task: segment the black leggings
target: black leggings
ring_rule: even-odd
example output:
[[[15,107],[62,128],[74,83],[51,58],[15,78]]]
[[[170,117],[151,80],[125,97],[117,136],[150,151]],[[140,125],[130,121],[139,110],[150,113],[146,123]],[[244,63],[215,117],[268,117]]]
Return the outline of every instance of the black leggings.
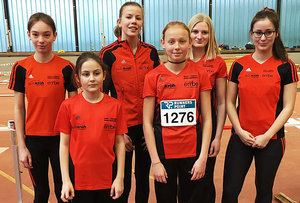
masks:
[[[135,147],[135,177],[136,183],[135,202],[140,203],[147,203],[149,196],[149,175],[151,163],[150,157],[148,151],[143,149],[145,147],[141,145],[145,142],[142,125],[133,126],[128,128],[128,132],[127,134],[132,140],[133,144]],[[133,152],[126,152],[125,164],[124,187],[124,191],[120,198],[119,197],[119,202],[126,203],[128,202],[128,199],[131,188],[132,161]]]
[[[155,181],[155,191],[156,195],[157,203],[177,203],[177,191],[181,192],[180,193],[180,202],[185,203],[197,203],[201,202],[201,196],[199,193],[199,189],[200,185],[204,183],[203,179],[192,181],[191,178],[192,176],[190,172],[194,164],[198,157],[191,157],[193,158],[169,159],[161,159],[161,162],[165,168],[168,176],[166,184]],[[177,185],[177,179],[180,182]],[[177,187],[179,184],[179,190]]]
[[[224,173],[223,188],[222,203],[237,203],[239,194],[242,188],[245,177],[248,171],[254,156],[255,162],[255,168],[256,172],[255,179],[256,191],[257,193],[255,203],[271,203],[272,201],[273,186],[276,173],[282,158],[284,152],[285,144],[285,138],[275,139],[270,140],[266,147],[262,149],[253,148],[242,143],[241,139],[236,135],[232,135],[228,144],[225,160]]]
[[[34,203],[47,203],[49,198],[49,193],[50,193],[48,176],[49,164],[49,159],[51,164],[53,174],[54,183],[55,189],[55,194],[58,202],[60,203],[64,202],[60,198],[61,195],[62,181],[60,169],[59,154],[59,148],[60,136],[26,136],[26,146],[31,154],[33,168],[29,170],[30,175],[34,188]]]
[[[72,203],[113,203],[114,201],[110,196],[110,189],[103,189],[101,190],[75,190],[75,196],[72,201]]]

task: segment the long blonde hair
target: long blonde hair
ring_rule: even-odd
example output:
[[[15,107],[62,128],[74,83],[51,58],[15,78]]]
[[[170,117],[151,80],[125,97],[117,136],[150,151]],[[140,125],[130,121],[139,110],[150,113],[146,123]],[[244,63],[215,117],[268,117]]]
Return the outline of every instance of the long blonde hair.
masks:
[[[205,48],[205,52],[206,52],[205,56],[205,60],[211,60],[216,58],[216,56],[220,54],[220,52],[218,48],[218,46],[215,35],[213,24],[211,19],[208,15],[201,13],[202,14],[197,14],[192,17],[189,22],[188,25],[189,30],[192,31],[192,30],[196,24],[200,22],[204,22],[208,25],[209,31],[209,39],[208,43]],[[193,58],[192,47],[189,54],[189,55],[192,60]]]

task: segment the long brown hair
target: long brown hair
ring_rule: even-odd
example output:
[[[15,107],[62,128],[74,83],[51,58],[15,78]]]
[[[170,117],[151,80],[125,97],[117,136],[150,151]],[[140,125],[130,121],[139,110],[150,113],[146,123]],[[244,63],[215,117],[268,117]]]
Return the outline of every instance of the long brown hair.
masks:
[[[276,31],[277,35],[273,44],[272,51],[274,57],[283,61],[288,61],[288,55],[286,50],[284,46],[280,35],[279,24],[280,24],[279,17],[275,10],[265,7],[264,9],[256,13],[256,14],[252,20],[250,30],[250,34],[253,34],[253,28],[254,24],[258,21],[266,18],[269,19],[274,26]]]

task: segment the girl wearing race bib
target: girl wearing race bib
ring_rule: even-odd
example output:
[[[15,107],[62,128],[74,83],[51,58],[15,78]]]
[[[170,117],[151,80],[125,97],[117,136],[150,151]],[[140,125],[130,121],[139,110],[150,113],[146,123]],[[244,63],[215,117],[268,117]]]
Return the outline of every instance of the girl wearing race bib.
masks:
[[[256,172],[255,176],[256,196],[255,203],[272,203],[272,192],[275,176],[285,150],[285,141],[284,124],[292,114],[295,102],[298,77],[296,68],[294,63],[289,59],[281,39],[279,29],[279,17],[276,12],[272,9],[265,8],[256,14],[251,23],[250,34],[255,46],[255,50],[253,54],[242,57],[234,62],[229,73],[229,78],[226,101],[226,108],[233,127],[232,131],[232,135],[228,144],[225,159],[222,203],[236,203],[244,181],[245,177],[254,158],[255,168]],[[236,101],[238,97],[238,108],[236,108]]]
[[[108,66],[108,70],[110,77],[105,80],[103,87],[105,93],[110,93],[112,97],[116,98],[121,101],[125,112],[128,129],[128,133],[124,135],[126,150],[124,188],[124,192],[119,200],[124,203],[128,203],[128,198],[131,188],[132,163],[133,151],[135,154],[135,178],[136,182],[135,195],[135,202],[142,203],[147,203],[149,195],[149,175],[151,163],[145,142],[142,126],[143,96],[142,98],[145,75],[151,70],[160,64],[158,54],[155,47],[139,40],[140,33],[144,22],[144,12],[142,7],[136,2],[125,2],[120,9],[118,24],[115,29],[115,34],[118,39],[114,42],[103,48],[100,52],[100,57]]]
[[[202,202],[209,203],[214,203],[216,194],[214,184],[214,169],[216,161],[216,157],[220,150],[221,139],[226,116],[225,107],[225,103],[227,70],[225,61],[219,56],[220,52],[219,51],[214,32],[213,24],[209,16],[205,14],[197,14],[190,19],[188,26],[191,32],[191,37],[193,41],[190,59],[198,65],[199,65],[201,69],[206,71],[209,76],[212,87],[211,96],[212,127],[212,133],[211,142],[209,150],[209,155],[206,166],[206,172],[204,178],[205,184],[201,185],[204,187],[199,189],[202,197]]]
[[[59,110],[55,127],[60,133],[60,157],[63,185],[61,193],[61,197],[64,202],[73,199],[72,203],[97,203],[101,202],[106,203],[111,202],[115,199],[119,198],[123,191],[124,164],[125,154],[125,147],[123,134],[127,132],[127,128],[121,107],[121,103],[117,100],[101,92],[102,85],[106,75],[106,65],[100,60],[98,56],[91,52],[85,52],[77,59],[75,71],[76,77],[81,86],[82,93],[64,101]],[[116,178],[113,181],[112,172],[112,166],[116,155],[118,166]],[[70,175],[69,168],[69,154],[71,165],[70,170],[74,172]]]
[[[198,190],[200,184],[204,183],[201,179],[205,173],[206,163],[211,133],[211,126],[210,95],[211,85],[207,73],[201,70],[193,63],[186,60],[186,56],[190,47],[192,42],[189,30],[185,24],[181,22],[175,21],[167,24],[163,31],[163,36],[161,43],[167,54],[168,61],[150,72],[146,75],[144,89],[144,105],[143,109],[144,129],[145,138],[152,163],[152,170],[155,181],[155,190],[158,203],[164,202],[173,203],[177,203],[177,177],[179,180],[179,185],[183,202],[197,202],[201,201]],[[201,129],[199,117],[201,111],[203,128]]]

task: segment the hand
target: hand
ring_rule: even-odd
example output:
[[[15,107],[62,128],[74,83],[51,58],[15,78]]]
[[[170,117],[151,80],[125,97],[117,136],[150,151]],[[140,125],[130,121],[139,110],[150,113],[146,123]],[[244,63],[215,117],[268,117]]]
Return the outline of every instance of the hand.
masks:
[[[65,182],[63,182],[61,194],[61,198],[63,202],[68,202],[68,201],[73,199],[75,195],[74,193],[74,189],[72,183],[69,181]]]
[[[206,159],[202,159],[198,158],[194,164],[191,171],[192,176],[191,180],[198,180],[204,176],[205,175],[206,163]]]
[[[243,143],[248,146],[252,146],[255,141],[256,138],[249,132],[242,129],[241,130],[240,132],[236,132]]]
[[[219,139],[215,138],[212,142],[209,150],[209,157],[216,157],[218,154],[219,153],[221,144]]]
[[[123,182],[123,178],[116,178],[113,182],[110,193],[110,195],[112,198],[113,199],[118,199],[122,194],[124,189]]]
[[[26,147],[19,147],[18,150],[19,148],[18,152],[19,150],[19,159],[21,163],[22,163],[25,168],[33,168],[32,164],[32,160],[31,155],[29,151]]]
[[[263,134],[264,135],[259,135],[255,137],[255,141],[252,145],[252,147],[259,148],[257,149],[261,149],[265,148],[268,143],[270,139],[268,138],[267,137],[267,136]]]
[[[133,144],[132,145],[132,141],[130,137],[126,134],[124,134],[125,148],[126,152],[130,152],[134,150],[135,148]]]
[[[163,183],[167,183],[167,182],[166,178],[168,178],[167,173],[162,163],[160,162],[152,164],[152,172],[153,172],[152,174],[154,178],[157,182]]]

